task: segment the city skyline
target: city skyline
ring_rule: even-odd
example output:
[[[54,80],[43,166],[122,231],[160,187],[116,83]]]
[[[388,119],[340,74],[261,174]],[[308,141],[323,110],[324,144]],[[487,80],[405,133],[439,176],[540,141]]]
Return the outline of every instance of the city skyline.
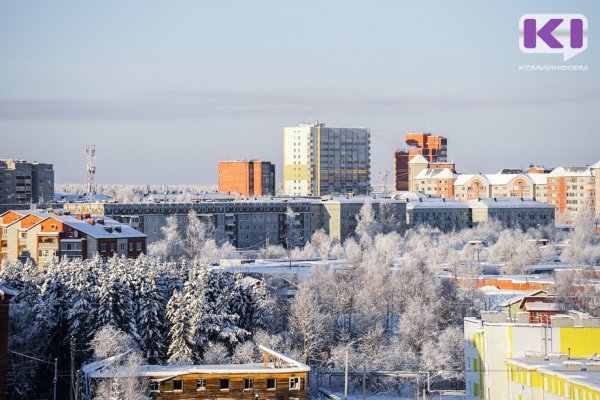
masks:
[[[54,163],[57,183],[85,183],[84,144],[97,144],[97,182],[121,184],[217,184],[217,160],[260,159],[276,163],[278,183],[282,181],[282,127],[319,120],[329,126],[370,128],[372,137],[371,184],[381,184],[379,170],[393,171],[393,149],[403,147],[404,133],[425,131],[448,137],[448,156],[461,172],[495,172],[503,168],[522,168],[534,163],[550,167],[591,164],[598,160],[597,108],[600,101],[600,79],[593,67],[599,55],[595,44],[600,36],[592,25],[600,14],[599,4],[582,0],[576,6],[559,1],[544,2],[543,6],[510,1],[511,8],[498,4],[481,5],[465,1],[413,5],[403,2],[306,3],[283,6],[269,0],[250,4],[179,2],[177,7],[171,5],[106,2],[102,6],[59,2],[31,8],[10,0],[1,5],[0,47],[5,55],[0,63],[0,118],[0,157]],[[521,54],[518,44],[518,20],[524,13],[581,12],[590,20],[589,48],[566,64],[590,66],[586,72],[518,72],[519,64],[563,64],[561,56]],[[495,152],[478,152],[481,140]],[[44,146],[30,145],[44,140]]]

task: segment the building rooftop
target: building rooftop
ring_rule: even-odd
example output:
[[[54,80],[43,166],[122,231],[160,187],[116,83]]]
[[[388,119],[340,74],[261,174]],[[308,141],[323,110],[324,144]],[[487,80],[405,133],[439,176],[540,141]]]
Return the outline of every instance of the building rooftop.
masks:
[[[594,355],[584,358],[568,358],[567,354],[551,354],[549,355],[532,353],[528,356],[517,358],[508,358],[504,362],[529,370],[535,370],[540,373],[565,379],[570,383],[584,386],[591,389],[600,390],[600,358]]]
[[[426,198],[420,198],[416,201],[407,201],[407,209],[424,208],[432,208],[457,209],[468,209],[469,207],[467,203],[465,202],[448,199],[439,198],[431,197]]]
[[[571,177],[588,177],[592,176],[591,168],[586,166],[587,167],[558,167],[548,174],[549,177],[564,177],[562,176]]]
[[[482,198],[468,201],[469,207],[474,208],[535,208],[554,209],[555,206],[546,203],[534,201],[534,200],[526,198],[520,198],[504,197],[502,198]]]
[[[418,173],[414,179],[452,179],[456,176],[451,169],[447,168],[426,168]]]
[[[417,154],[407,163],[410,164],[429,164],[429,161],[422,156],[421,154]]]

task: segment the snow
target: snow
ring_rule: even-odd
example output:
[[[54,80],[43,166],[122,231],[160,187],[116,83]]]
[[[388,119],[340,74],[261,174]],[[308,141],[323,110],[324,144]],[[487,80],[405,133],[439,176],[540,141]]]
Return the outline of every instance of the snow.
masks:
[[[565,365],[572,363],[576,363],[575,366],[592,362],[589,358],[572,358],[568,361],[563,362],[541,361],[528,360],[525,358],[507,358],[506,362],[530,370],[534,369],[541,373],[565,379],[570,383],[584,386],[596,390],[600,390],[600,371],[591,371],[583,370],[579,371],[575,370],[566,370]]]
[[[417,154],[407,163],[410,164],[429,164],[429,160],[428,162],[421,154]]]
[[[484,198],[473,200],[469,200],[468,203],[469,207],[474,208],[507,208],[511,209],[516,208],[535,208],[554,209],[554,206],[546,203],[539,202],[526,198],[518,198],[506,197],[504,198]]]
[[[418,180],[421,179],[453,179],[456,175],[448,168],[437,168],[431,169],[427,168],[419,172],[414,179]]]
[[[548,174],[549,177],[589,177],[593,176],[592,172],[590,167],[558,167]]]

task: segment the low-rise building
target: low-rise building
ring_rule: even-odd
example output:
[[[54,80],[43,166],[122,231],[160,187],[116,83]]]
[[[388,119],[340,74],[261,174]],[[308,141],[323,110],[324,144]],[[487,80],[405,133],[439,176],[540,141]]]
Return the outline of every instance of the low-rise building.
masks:
[[[32,259],[38,266],[43,266],[62,257],[84,259],[91,258],[98,254],[105,259],[117,255],[133,258],[147,252],[146,243],[146,235],[125,224],[106,217],[93,217],[88,214],[73,214],[59,212],[16,211],[12,210],[0,215],[0,223],[2,230],[0,260],[15,261],[19,259]]]
[[[524,230],[554,224],[555,216],[555,207],[551,205],[524,198],[518,198],[504,197],[502,198],[481,198],[468,201],[468,205],[471,210],[472,220],[473,224],[494,220],[500,221],[502,225],[508,228],[520,228]]]
[[[148,380],[148,395],[153,399],[159,400],[184,399],[271,399],[302,400],[307,399],[308,373],[311,367],[263,346],[258,346],[263,354],[262,362],[249,364],[209,365],[142,365],[135,371],[127,371]],[[82,371],[84,375],[83,391],[89,398],[92,381],[119,377],[119,370],[112,364],[118,361],[118,357],[111,360],[103,360],[83,366]]]
[[[407,200],[406,207],[406,224],[410,227],[416,227],[420,225],[424,225],[439,229],[444,232],[463,229],[471,227],[471,222],[470,209],[467,203],[443,198],[425,197],[427,198],[419,197],[416,201]]]
[[[571,358],[568,353],[557,353],[547,354],[535,352],[528,352],[522,357],[506,359],[506,365],[508,376],[508,399],[535,400],[539,399],[568,400],[578,399],[583,400],[593,400],[600,399],[600,358],[595,354],[591,354],[587,357]]]
[[[537,352],[547,355],[554,353],[563,353],[575,358],[587,357],[600,351],[600,319],[587,314],[573,311],[567,315],[559,314],[551,316],[549,324],[537,323],[529,323],[529,313],[517,313],[517,322],[510,319],[504,311],[499,312],[482,312],[481,318],[465,318],[464,323],[465,345],[464,353],[465,357],[466,398],[470,400],[480,399],[493,400],[520,399],[511,389],[510,372],[506,363],[507,359],[523,358],[529,352]]]

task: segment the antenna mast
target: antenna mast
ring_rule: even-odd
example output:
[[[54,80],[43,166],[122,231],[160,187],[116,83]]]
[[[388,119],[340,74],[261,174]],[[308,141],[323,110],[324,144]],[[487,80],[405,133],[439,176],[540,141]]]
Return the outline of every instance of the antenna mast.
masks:
[[[90,145],[86,145],[85,151],[87,162],[87,192],[89,201],[93,201],[93,195],[95,191],[94,178],[96,170],[96,167],[94,163],[95,153],[95,144]]]
[[[390,171],[386,170],[383,170],[379,172],[382,177],[383,185],[382,194],[387,194],[387,181],[389,174],[390,176]]]

